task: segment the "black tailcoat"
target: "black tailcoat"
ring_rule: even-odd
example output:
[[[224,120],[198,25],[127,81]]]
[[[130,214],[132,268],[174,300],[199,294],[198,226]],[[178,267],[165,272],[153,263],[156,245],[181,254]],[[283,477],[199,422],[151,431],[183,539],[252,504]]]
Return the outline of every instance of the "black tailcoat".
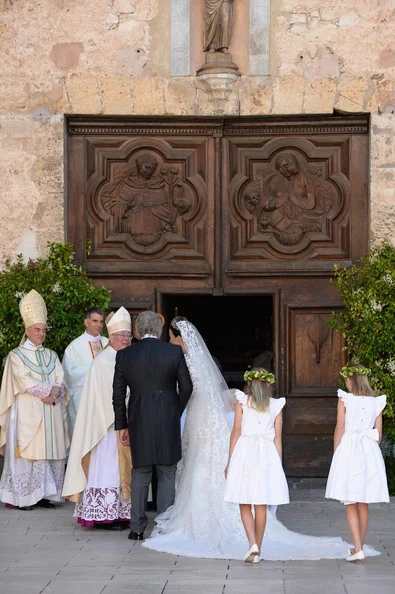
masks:
[[[181,347],[160,341],[154,338],[144,338],[139,342],[117,352],[113,386],[113,404],[115,415],[115,430],[129,428],[133,464],[135,468],[159,464],[169,465],[176,464],[181,458],[180,417],[187,404],[193,388],[190,376]],[[129,386],[130,394],[127,418],[125,402],[127,386]]]

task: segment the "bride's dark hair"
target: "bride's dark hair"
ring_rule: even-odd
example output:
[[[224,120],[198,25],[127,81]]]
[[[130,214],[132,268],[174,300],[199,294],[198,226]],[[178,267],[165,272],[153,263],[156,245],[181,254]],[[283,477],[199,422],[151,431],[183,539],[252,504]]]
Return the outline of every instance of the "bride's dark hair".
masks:
[[[185,317],[181,316],[177,316],[171,320],[170,324],[170,328],[172,332],[175,337],[181,336],[181,332],[180,331],[176,326],[177,322],[183,321],[187,321],[189,320]]]

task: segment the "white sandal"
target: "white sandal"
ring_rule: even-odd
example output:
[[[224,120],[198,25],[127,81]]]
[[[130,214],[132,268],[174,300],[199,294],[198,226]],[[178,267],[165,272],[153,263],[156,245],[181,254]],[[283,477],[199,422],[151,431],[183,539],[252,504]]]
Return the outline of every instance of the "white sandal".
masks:
[[[349,557],[350,556],[354,554],[352,551],[354,548],[355,550],[355,547],[351,547],[347,549],[347,553]]]
[[[243,560],[243,561],[247,563],[251,563],[253,562],[255,557],[259,555],[259,550],[257,546],[258,545],[254,543],[250,548],[246,554]]]
[[[351,555],[346,558],[346,561],[351,562],[359,561],[365,559],[364,554],[362,550],[359,551]]]

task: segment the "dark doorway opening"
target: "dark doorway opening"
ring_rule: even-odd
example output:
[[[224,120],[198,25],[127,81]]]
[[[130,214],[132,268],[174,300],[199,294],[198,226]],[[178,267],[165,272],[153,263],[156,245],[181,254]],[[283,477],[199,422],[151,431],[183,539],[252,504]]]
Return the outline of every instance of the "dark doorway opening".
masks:
[[[214,297],[210,295],[164,295],[163,310],[167,323],[166,330],[172,318],[178,315],[184,316],[196,326],[204,339],[212,355],[217,361],[230,388],[242,388],[244,384],[243,377],[243,371],[253,366],[264,367],[270,371],[275,370],[273,314],[273,299],[271,295],[255,296],[234,296]]]

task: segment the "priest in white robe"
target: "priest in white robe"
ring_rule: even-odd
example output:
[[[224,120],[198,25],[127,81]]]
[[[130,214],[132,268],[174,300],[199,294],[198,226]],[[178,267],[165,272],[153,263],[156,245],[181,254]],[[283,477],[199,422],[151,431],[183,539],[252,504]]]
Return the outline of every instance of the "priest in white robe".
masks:
[[[122,307],[114,314],[110,314],[106,320],[109,337],[109,344],[94,360],[87,374],[77,414],[63,490],[63,496],[76,503],[74,515],[82,526],[92,526],[114,530],[120,530],[128,527],[130,520],[130,490],[131,460],[130,447],[121,444],[118,433],[114,429],[114,412],[112,404],[112,387],[117,351],[129,346],[131,342],[131,315]]]
[[[68,423],[70,439],[72,438],[76,416],[86,375],[92,362],[97,355],[101,352],[108,342],[107,338],[100,335],[103,328],[104,316],[103,311],[99,308],[91,308],[85,314],[84,324],[86,329],[84,333],[69,344],[66,348],[62,362],[65,376],[65,380],[70,396],[70,400],[67,409]]]
[[[29,509],[36,504],[46,507],[53,507],[49,500],[60,501],[65,467],[66,451],[69,445],[66,417],[66,406],[68,398],[63,380],[63,368],[55,352],[43,347],[46,332],[47,314],[46,305],[40,294],[33,289],[20,301],[20,311],[24,322],[27,339],[17,348],[12,350],[7,357],[0,392],[0,451],[5,457],[4,466],[0,482],[0,500],[10,507],[14,506],[24,509]]]

